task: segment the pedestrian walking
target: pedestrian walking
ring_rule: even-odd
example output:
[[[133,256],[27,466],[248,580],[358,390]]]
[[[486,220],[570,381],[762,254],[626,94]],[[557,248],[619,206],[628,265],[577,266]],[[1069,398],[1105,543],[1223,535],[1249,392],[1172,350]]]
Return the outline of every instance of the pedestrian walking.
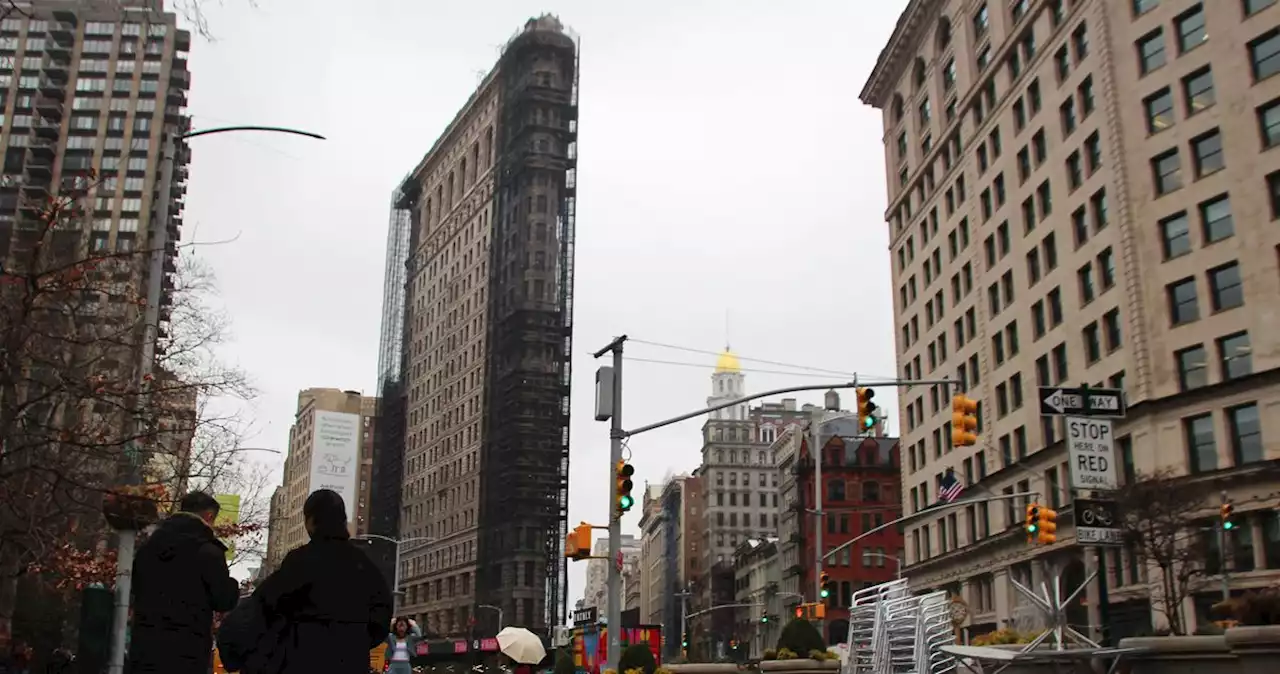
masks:
[[[381,573],[364,552],[350,541],[344,499],[334,491],[323,488],[311,494],[304,503],[303,512],[309,542],[287,553],[279,568],[259,585],[250,598],[223,620],[219,636],[219,648],[225,665],[244,674],[368,674],[371,650],[387,641],[392,612],[391,593]]]
[[[221,507],[210,494],[194,492],[182,497],[178,512],[162,521],[137,550],[132,576],[134,593],[133,624],[128,657],[130,674],[208,673],[212,663],[213,614],[233,609],[239,596],[239,584],[231,577],[226,558],[227,547],[216,537],[212,525]]]
[[[387,649],[388,674],[412,674],[411,660],[423,635],[415,622],[405,617],[400,617],[394,621],[391,632],[386,639]]]

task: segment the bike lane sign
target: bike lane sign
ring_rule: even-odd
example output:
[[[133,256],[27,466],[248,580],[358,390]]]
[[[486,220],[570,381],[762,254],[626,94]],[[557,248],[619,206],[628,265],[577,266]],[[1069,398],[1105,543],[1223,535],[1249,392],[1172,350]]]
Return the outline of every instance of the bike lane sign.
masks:
[[[1108,546],[1123,546],[1123,531],[1120,522],[1117,503],[1113,501],[1093,499],[1076,499],[1073,504],[1077,543],[1081,545]]]

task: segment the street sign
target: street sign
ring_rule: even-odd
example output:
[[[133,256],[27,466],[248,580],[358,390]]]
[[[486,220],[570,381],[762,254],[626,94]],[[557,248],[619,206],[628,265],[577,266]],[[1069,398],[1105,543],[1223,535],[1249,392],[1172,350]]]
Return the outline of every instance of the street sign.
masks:
[[[1125,416],[1126,408],[1123,391],[1119,389],[1111,389],[1048,387],[1038,387],[1039,393],[1041,414],[1051,416],[1065,415],[1110,418],[1121,418]]]
[[[588,607],[581,609],[576,609],[572,615],[574,625],[590,625],[595,624],[598,620],[598,613],[596,607]]]
[[[615,557],[615,566],[618,572],[622,572],[624,565],[624,556],[622,551],[618,551]]]
[[[1070,486],[1074,489],[1109,491],[1118,489],[1118,482],[1111,420],[1077,417],[1066,417],[1066,440],[1069,460]]]
[[[1106,546],[1123,546],[1123,531],[1119,526],[1118,506],[1115,501],[1092,499],[1076,499],[1073,504],[1077,543],[1083,545]]]

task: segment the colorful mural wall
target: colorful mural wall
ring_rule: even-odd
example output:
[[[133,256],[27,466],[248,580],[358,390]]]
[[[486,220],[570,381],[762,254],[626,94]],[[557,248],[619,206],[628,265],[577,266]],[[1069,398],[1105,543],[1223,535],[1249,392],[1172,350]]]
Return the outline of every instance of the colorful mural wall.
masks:
[[[573,654],[575,665],[589,674],[601,674],[607,660],[608,628],[593,625],[575,628],[573,635]],[[662,631],[660,626],[641,626],[624,629],[620,639],[624,648],[630,644],[643,643],[648,645],[657,663],[661,664]]]

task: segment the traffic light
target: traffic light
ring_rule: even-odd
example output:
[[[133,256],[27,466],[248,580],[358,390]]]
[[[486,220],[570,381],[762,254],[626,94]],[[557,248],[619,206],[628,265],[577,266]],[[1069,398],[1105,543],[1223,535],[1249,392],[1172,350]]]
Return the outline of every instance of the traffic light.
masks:
[[[1053,509],[1046,507],[1041,507],[1038,511],[1037,542],[1043,545],[1050,545],[1056,543],[1056,523],[1057,513]]]
[[[762,623],[768,623],[769,621],[769,616],[766,614],[761,616],[760,621]]]
[[[1025,529],[1029,540],[1034,540],[1037,536],[1039,528],[1039,523],[1040,517],[1039,512],[1040,508],[1038,504],[1033,503],[1026,506]]]
[[[977,434],[978,422],[977,416],[978,408],[977,402],[962,394],[958,394],[953,397],[952,443],[953,447],[963,447],[976,445],[978,438]]]
[[[633,483],[631,478],[634,474],[634,467],[624,461],[619,461],[616,470],[616,491],[617,509],[619,514],[627,512],[634,506],[634,499],[631,494],[633,487]]]
[[[859,428],[863,431],[871,431],[875,425],[875,418],[874,414],[878,407],[873,401],[875,394],[874,389],[863,387],[856,390],[857,395]]]
[[[797,619],[804,619],[806,612],[806,605],[797,605],[794,612]]]
[[[1231,518],[1233,514],[1233,505],[1230,503],[1223,503],[1221,506],[1221,520],[1223,531],[1229,531],[1234,528],[1234,524]]]
[[[828,573],[824,571],[820,575],[820,596],[822,599],[826,599],[832,595],[832,584]]]
[[[579,560],[588,558],[591,554],[592,536],[592,526],[584,521],[567,534],[564,555],[567,559]]]

